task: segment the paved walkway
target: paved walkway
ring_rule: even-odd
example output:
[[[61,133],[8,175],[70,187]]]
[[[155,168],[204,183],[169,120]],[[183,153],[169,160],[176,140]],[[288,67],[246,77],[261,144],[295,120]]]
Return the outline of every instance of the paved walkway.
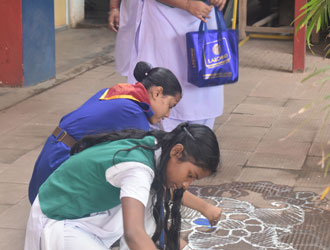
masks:
[[[316,87],[313,80],[303,84],[301,80],[318,67],[330,64],[329,59],[324,60],[308,52],[306,73],[291,74],[292,41],[250,40],[240,50],[240,82],[225,87],[225,110],[223,115],[217,119],[214,130],[219,140],[222,158],[222,170],[214,177],[196,182],[195,191],[224,207],[224,221],[210,236],[214,245],[227,249],[328,249],[330,237],[329,233],[330,218],[327,198],[322,202],[318,202],[318,196],[330,182],[330,177],[323,177],[323,171],[318,164],[321,158],[321,141],[329,135],[329,121],[325,125],[324,135],[319,131],[322,121],[322,115],[317,112],[320,106],[313,106],[311,110],[300,115],[296,113],[305,105],[317,98],[329,93],[329,85]],[[33,166],[45,140],[63,115],[73,110],[98,90],[126,80],[115,71],[113,56],[115,34],[106,29],[79,29],[62,31],[56,34],[57,78],[28,88],[18,89],[0,88],[0,250],[19,250],[23,249],[26,222],[30,207],[27,196],[27,189]],[[311,237],[322,234],[311,246],[307,247],[307,236],[297,239],[293,231],[298,232],[297,226],[314,224],[305,217],[310,213],[316,218],[322,218],[316,224],[324,226],[317,229]],[[188,218],[185,222],[185,232],[195,244],[199,238],[201,230],[198,223]],[[301,128],[292,137],[282,140],[308,117],[312,120]],[[264,230],[261,234],[249,224],[253,220],[257,221]],[[260,243],[269,237],[273,238],[276,233],[275,241],[266,246]],[[236,216],[234,229],[230,228],[232,216]],[[243,211],[251,220],[242,216]],[[274,200],[281,203],[273,204]]]

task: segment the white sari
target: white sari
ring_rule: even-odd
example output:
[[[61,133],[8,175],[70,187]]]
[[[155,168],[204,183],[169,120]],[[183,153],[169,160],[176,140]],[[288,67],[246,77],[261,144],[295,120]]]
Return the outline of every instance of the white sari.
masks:
[[[223,107],[224,99],[223,86],[199,88],[191,84],[187,80],[187,59],[186,42],[185,33],[192,31],[197,31],[201,21],[184,10],[167,6],[155,0],[122,0],[121,7],[120,25],[116,43],[116,66],[118,71],[123,75],[128,76],[128,82],[135,83],[133,73],[135,66],[138,61],[145,61],[151,63],[153,67],[161,66],[170,69],[177,77],[183,89],[183,97],[176,107],[171,110],[170,118],[189,121],[208,119],[215,118],[223,113]],[[216,29],[216,23],[213,9],[207,24],[208,29]]]

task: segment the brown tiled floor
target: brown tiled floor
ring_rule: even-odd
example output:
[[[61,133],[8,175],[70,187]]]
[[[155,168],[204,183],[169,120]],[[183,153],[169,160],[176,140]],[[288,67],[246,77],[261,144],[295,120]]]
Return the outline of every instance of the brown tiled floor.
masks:
[[[327,205],[328,198],[321,204],[316,203],[317,197],[330,182],[330,177],[322,177],[322,171],[317,164],[320,160],[320,134],[321,116],[316,116],[295,135],[284,141],[279,140],[284,137],[306,118],[306,114],[291,117],[304,105],[321,94],[312,85],[312,81],[302,85],[300,81],[316,68],[329,63],[329,59],[325,59],[307,53],[305,73],[291,74],[292,52],[292,41],[259,40],[251,39],[240,50],[240,78],[238,83],[225,86],[225,113],[217,119],[214,128],[220,143],[222,158],[222,169],[216,176],[195,183],[204,196],[217,201],[224,209],[224,219],[213,232],[216,237],[210,240],[211,235],[204,235],[202,240],[212,245],[219,245],[218,249],[325,249],[329,244],[329,231],[330,219]],[[113,57],[114,34],[107,30],[79,29],[63,31],[57,34],[57,66],[61,71],[54,80],[24,89],[0,89],[0,250],[23,250],[25,227],[30,206],[27,199],[27,189],[33,165],[48,134],[53,130],[61,116],[72,110],[83,102],[93,93],[100,89],[126,80],[115,72]],[[201,231],[190,221],[186,226],[190,228],[193,247],[200,239]],[[75,51],[69,48],[68,43],[76,45]],[[328,93],[329,87],[324,87],[321,93]],[[76,43],[77,37],[85,43]],[[243,211],[251,220],[243,216]]]

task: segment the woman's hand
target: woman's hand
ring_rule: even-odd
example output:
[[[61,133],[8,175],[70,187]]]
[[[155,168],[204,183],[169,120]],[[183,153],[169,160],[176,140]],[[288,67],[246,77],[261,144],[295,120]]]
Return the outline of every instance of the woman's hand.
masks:
[[[116,32],[118,31],[119,23],[119,14],[120,16],[119,9],[117,8],[112,8],[109,12],[108,23],[109,21],[109,26],[112,30]]]
[[[209,14],[211,11],[212,10],[212,6],[205,4],[204,2],[191,0],[185,0],[187,1],[186,3],[185,10],[187,11],[199,19],[205,22],[207,22],[206,18],[210,18]]]
[[[210,4],[218,8],[220,9],[218,10],[222,10],[224,7],[226,3],[226,0],[209,0]]]
[[[221,217],[222,211],[222,209],[213,205],[209,203],[208,204],[203,211],[201,211],[204,216],[209,220],[211,226],[213,226],[217,224]]]

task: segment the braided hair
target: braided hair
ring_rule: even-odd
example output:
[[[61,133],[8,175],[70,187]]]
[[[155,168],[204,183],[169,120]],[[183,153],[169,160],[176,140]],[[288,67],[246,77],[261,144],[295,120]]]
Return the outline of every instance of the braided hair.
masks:
[[[140,147],[151,150],[155,150],[161,148],[161,154],[160,159],[155,168],[155,176],[151,186],[153,198],[153,214],[156,224],[156,229],[154,234],[151,239],[157,244],[164,229],[167,237],[167,242],[165,250],[179,250],[181,219],[180,210],[184,189],[175,189],[172,196],[170,190],[166,185],[167,181],[166,174],[166,169],[170,156],[171,149],[177,144],[182,144],[184,148],[182,155],[179,160],[182,162],[188,161],[199,167],[212,173],[216,173],[220,159],[219,146],[214,132],[209,128],[203,125],[182,123],[176,127],[173,131],[167,132],[156,130],[146,132],[141,130],[124,130],[106,134],[86,136],[74,145],[71,150],[71,154],[75,154],[83,150],[96,144],[108,141],[112,141],[131,138],[136,139],[140,139],[149,135],[154,136],[157,140],[157,144],[151,147],[144,145],[138,145],[132,148],[124,149],[125,152]],[[119,150],[114,156],[119,152],[124,150]],[[164,216],[161,215],[164,210]]]

